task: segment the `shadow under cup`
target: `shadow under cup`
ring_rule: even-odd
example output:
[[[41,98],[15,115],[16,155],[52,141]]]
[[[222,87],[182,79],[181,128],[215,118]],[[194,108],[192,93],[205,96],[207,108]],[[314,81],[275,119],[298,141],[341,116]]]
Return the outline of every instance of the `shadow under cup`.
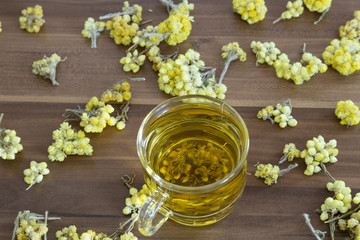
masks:
[[[143,121],[140,127],[137,139],[137,149],[144,172],[144,177],[152,195],[142,209],[139,218],[139,230],[146,235],[152,235],[143,231],[144,226],[154,225],[157,220],[160,225],[151,231],[156,231],[169,216],[173,220],[184,225],[195,226],[209,225],[218,221],[228,215],[236,202],[240,197],[245,186],[246,178],[247,156],[249,145],[249,136],[245,123],[238,113],[229,105],[217,99],[205,96],[191,95],[187,96],[175,97],[160,104],[151,111]],[[187,155],[178,157],[175,167],[170,171],[168,166],[172,156],[178,154],[185,149],[190,149],[192,156],[196,154],[194,162]],[[215,171],[220,164],[224,165],[226,161],[226,166],[220,173]],[[197,169],[207,169],[210,175],[204,175]],[[220,158],[211,155],[215,152],[221,152]],[[217,178],[212,178],[212,173],[216,174]]]

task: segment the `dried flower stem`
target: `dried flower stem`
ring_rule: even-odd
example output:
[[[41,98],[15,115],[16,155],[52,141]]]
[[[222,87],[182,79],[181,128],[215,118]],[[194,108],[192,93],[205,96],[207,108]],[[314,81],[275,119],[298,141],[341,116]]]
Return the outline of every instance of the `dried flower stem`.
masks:
[[[125,11],[122,12],[110,13],[99,17],[100,20],[113,18],[113,17],[125,15],[128,14],[126,15],[131,15],[135,14],[137,10],[136,9],[136,8],[131,7]]]
[[[198,42],[203,41],[211,40],[215,38],[215,36],[210,36],[212,37],[205,37],[197,39],[196,38],[193,42],[193,45],[199,49],[200,49],[200,43]]]
[[[323,170],[328,177],[332,179],[332,181],[334,181],[335,183],[336,180],[328,171],[324,163],[322,162],[321,161],[320,165]]]
[[[328,9],[324,10],[318,20],[314,22],[315,25],[319,23],[325,16],[330,9],[329,7]]]
[[[286,173],[287,173],[298,166],[298,164],[296,163],[292,164],[291,164],[285,169],[283,169],[279,171],[278,176],[281,176],[285,174]]]
[[[309,215],[305,213],[303,213],[304,219],[305,217],[305,222],[308,226],[313,234],[316,238],[318,240],[324,240],[326,232],[320,231],[321,230],[316,230],[312,225],[310,221]]]
[[[135,179],[136,175],[137,174],[133,173],[133,177],[128,176],[130,175],[126,175],[122,177],[121,178],[121,179],[123,182],[129,189],[132,188],[132,185]]]
[[[15,219],[14,224],[14,228],[12,238],[11,240],[15,240],[16,238],[16,231],[19,227],[19,219],[21,212],[22,211],[19,211],[16,218]]]
[[[354,213],[354,212],[358,212],[356,211],[360,210],[360,206],[359,204],[356,208],[341,215],[330,219],[324,222],[325,223],[330,223],[336,221],[340,219],[342,219]]]

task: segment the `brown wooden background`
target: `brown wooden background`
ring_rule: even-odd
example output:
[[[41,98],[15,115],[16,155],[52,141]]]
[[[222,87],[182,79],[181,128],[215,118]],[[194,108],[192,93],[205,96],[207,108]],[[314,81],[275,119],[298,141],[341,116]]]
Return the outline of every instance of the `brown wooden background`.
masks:
[[[90,40],[82,37],[80,33],[88,16],[96,17],[121,9],[123,1],[105,0],[88,1],[80,0],[25,1],[0,0],[0,19],[4,29],[0,36],[0,111],[5,114],[1,127],[15,129],[21,138],[25,150],[18,154],[15,161],[0,161],[0,239],[10,239],[16,214],[20,210],[29,210],[40,213],[49,210],[51,216],[60,216],[62,221],[50,222],[48,239],[55,239],[55,232],[65,226],[76,225],[80,233],[89,229],[110,234],[117,228],[119,222],[128,219],[121,213],[128,190],[120,181],[121,176],[135,172],[137,176],[135,186],[140,187],[143,183],[141,168],[137,155],[135,142],[138,128],[145,115],[157,104],[170,97],[158,89],[156,73],[152,71],[151,65],[148,61],[136,75],[123,72],[119,60],[125,53],[126,47],[116,45],[105,31],[98,40],[98,49],[90,49]],[[334,138],[338,141],[339,162],[327,167],[335,178],[344,180],[354,193],[360,191],[359,170],[359,126],[348,128],[340,125],[334,113],[337,101],[351,99],[360,105],[360,73],[344,78],[332,68],[301,86],[296,86],[292,82],[276,78],[274,69],[267,65],[257,66],[249,45],[252,40],[272,41],[294,61],[299,60],[301,47],[306,42],[308,51],[319,57],[333,38],[337,38],[339,26],[353,18],[353,11],[360,8],[359,0],[334,0],[330,12],[320,24],[312,25],[319,15],[305,10],[304,14],[299,18],[272,24],[285,8],[287,0],[266,0],[268,10],[265,20],[250,26],[233,12],[231,1],[199,0],[195,2],[193,30],[188,40],[178,46],[181,53],[192,47],[195,39],[215,36],[212,40],[202,42],[199,51],[206,64],[217,68],[219,77],[224,61],[220,56],[222,45],[237,40],[249,56],[245,63],[232,62],[224,81],[228,88],[226,101],[242,115],[250,132],[249,172],[253,173],[257,162],[276,163],[281,156],[283,147],[286,143],[293,142],[302,150],[307,140],[322,134],[327,141]],[[303,175],[305,165],[300,158],[298,168],[280,178],[277,185],[267,187],[253,176],[249,176],[244,194],[230,215],[220,222],[210,226],[196,228],[183,226],[169,220],[153,239],[314,239],[305,223],[301,213],[309,213],[315,228],[328,231],[327,226],[320,221],[318,214],[314,212],[330,194],[325,188],[328,179],[323,172],[311,177]],[[107,87],[128,76],[146,77],[146,82],[132,82],[133,95],[127,128],[121,132],[109,126],[100,134],[89,134],[95,155],[89,157],[70,156],[62,163],[47,161],[47,148],[52,142],[52,131],[59,127],[64,109],[82,106],[93,96],[99,96]],[[257,120],[256,113],[264,106],[282,102],[290,97],[294,106],[293,115],[299,122],[298,127],[281,129],[267,121]],[[68,59],[57,67],[57,79],[61,86],[52,86],[50,81],[31,74],[32,62],[55,52]],[[19,29],[18,18],[22,9],[37,4],[43,5],[46,23],[38,34],[31,34]],[[48,162],[51,173],[39,184],[27,191],[22,172],[32,160]],[[156,0],[135,0],[129,2],[143,5],[143,20],[152,19],[152,24],[157,24],[167,17],[167,9]],[[169,52],[175,50],[162,44],[161,49]],[[133,231],[141,239],[146,239],[137,231]]]

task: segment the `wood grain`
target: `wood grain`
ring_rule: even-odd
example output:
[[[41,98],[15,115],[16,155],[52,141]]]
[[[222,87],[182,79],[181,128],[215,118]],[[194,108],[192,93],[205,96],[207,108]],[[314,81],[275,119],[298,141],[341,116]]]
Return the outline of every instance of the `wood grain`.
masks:
[[[97,17],[121,9],[122,2],[111,0],[86,1],[82,0],[41,1],[1,0],[0,5],[0,19],[3,31],[0,35],[0,111],[5,114],[1,127],[15,129],[22,140],[24,151],[18,154],[15,161],[0,161],[0,239],[10,239],[14,220],[18,211],[27,209],[40,213],[48,209],[51,215],[61,217],[61,221],[51,222],[48,239],[55,239],[55,231],[75,223],[81,233],[89,229],[112,234],[120,222],[128,219],[121,213],[128,190],[120,181],[122,175],[136,173],[135,186],[140,187],[143,183],[141,166],[137,156],[135,142],[138,129],[142,120],[151,109],[164,100],[171,97],[158,90],[156,73],[152,71],[151,65],[148,61],[136,75],[123,72],[119,60],[125,53],[126,47],[116,45],[106,32],[98,40],[97,49],[90,49],[90,40],[82,37],[80,33],[87,16]],[[250,135],[249,172],[254,172],[256,162],[276,163],[281,156],[283,147],[286,143],[293,142],[302,150],[308,139],[322,134],[326,140],[334,139],[338,140],[339,162],[328,166],[329,171],[338,179],[344,180],[354,193],[360,191],[358,154],[360,139],[358,126],[347,128],[340,125],[334,113],[337,101],[351,99],[360,105],[360,76],[358,72],[346,78],[330,68],[325,74],[317,75],[301,86],[296,86],[292,82],[276,78],[274,69],[266,65],[257,66],[249,45],[252,40],[272,41],[294,61],[298,61],[303,43],[307,43],[307,49],[320,58],[323,50],[338,34],[338,27],[353,17],[353,11],[360,8],[359,0],[334,1],[330,11],[320,24],[312,25],[319,15],[306,10],[300,18],[272,24],[285,8],[286,0],[267,1],[268,12],[264,21],[251,25],[241,20],[240,16],[232,12],[232,1],[199,0],[195,2],[193,29],[188,40],[177,47],[182,54],[189,48],[194,48],[193,41],[200,38],[215,37],[208,41],[202,41],[198,50],[206,64],[217,68],[219,77],[224,62],[221,56],[221,45],[237,40],[248,56],[246,63],[232,62],[224,81],[228,88],[226,101],[242,115],[248,127]],[[153,239],[286,239],[303,240],[313,238],[301,214],[308,212],[316,229],[328,231],[327,226],[320,221],[318,214],[314,212],[330,194],[324,187],[329,179],[322,173],[309,177],[303,175],[305,164],[299,159],[299,167],[279,179],[279,184],[266,188],[261,180],[249,175],[244,194],[228,217],[214,225],[196,228],[182,226],[169,220]],[[94,155],[90,157],[69,156],[63,163],[49,163],[51,174],[45,177],[43,182],[26,191],[22,171],[29,166],[30,161],[47,161],[47,147],[52,143],[51,134],[63,120],[62,114],[66,108],[75,108],[86,103],[91,96],[97,96],[114,83],[129,76],[146,77],[146,82],[132,82],[133,95],[127,128],[121,132],[108,126],[102,134],[89,134],[94,150]],[[293,115],[299,122],[297,127],[283,129],[256,118],[257,111],[267,105],[283,101],[291,97],[294,108]],[[60,85],[54,88],[49,81],[31,74],[31,62],[55,52],[68,59],[57,67],[57,79]],[[31,34],[21,30],[18,21],[21,9],[36,4],[43,6],[46,23],[38,34]],[[167,17],[167,9],[155,0],[137,0],[132,2],[143,6],[143,18],[157,24]],[[166,53],[177,49],[161,45]],[[133,231],[141,239],[146,239],[137,231]],[[338,232],[339,237],[346,236]]]

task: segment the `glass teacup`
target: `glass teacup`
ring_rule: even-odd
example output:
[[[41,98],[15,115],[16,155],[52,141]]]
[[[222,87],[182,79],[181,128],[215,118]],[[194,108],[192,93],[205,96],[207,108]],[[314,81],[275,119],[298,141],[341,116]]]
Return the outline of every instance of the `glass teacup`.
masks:
[[[144,178],[152,194],[141,209],[138,223],[139,231],[146,236],[153,235],[169,217],[179,223],[191,226],[200,226],[212,224],[222,219],[229,214],[234,205],[242,194],[246,182],[247,156],[249,145],[249,137],[246,125],[241,117],[231,106],[217,99],[205,96],[193,95],[174,97],[158,105],[144,119],[140,127],[137,139],[137,149],[144,172]]]

